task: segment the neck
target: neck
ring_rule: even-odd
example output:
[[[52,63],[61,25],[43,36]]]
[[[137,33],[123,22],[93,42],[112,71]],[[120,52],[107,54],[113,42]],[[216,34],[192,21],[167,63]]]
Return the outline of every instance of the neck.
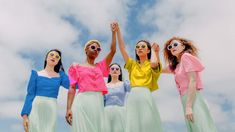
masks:
[[[110,83],[116,83],[121,81],[118,80],[118,76],[112,76],[114,77],[110,77],[112,78]]]
[[[148,60],[147,54],[146,56],[139,56],[140,62],[140,64],[142,64],[147,60]]]
[[[54,66],[46,65],[45,70],[49,72],[54,72]]]
[[[94,59],[87,57],[86,62],[87,63],[91,65],[95,65],[94,64],[95,59]]]

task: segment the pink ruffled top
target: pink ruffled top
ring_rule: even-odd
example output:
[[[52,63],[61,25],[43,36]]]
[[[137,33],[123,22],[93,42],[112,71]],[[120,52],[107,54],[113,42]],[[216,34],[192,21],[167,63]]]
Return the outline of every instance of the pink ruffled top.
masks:
[[[184,53],[181,58],[181,60],[179,64],[177,66],[173,73],[174,73],[175,77],[175,81],[179,92],[182,97],[186,92],[189,86],[189,79],[187,75],[188,72],[196,72],[196,88],[197,90],[201,90],[203,87],[203,85],[201,79],[200,72],[204,70],[204,67],[198,58],[188,53]]]
[[[109,67],[106,62],[106,59],[103,60],[99,62],[95,64],[97,65],[93,68],[82,66],[78,64],[74,64],[70,66],[68,73],[70,82],[70,85],[73,86],[78,85],[79,89],[78,92],[85,92],[89,91],[102,92],[104,96],[108,91],[105,83],[103,77],[108,77],[109,73]]]

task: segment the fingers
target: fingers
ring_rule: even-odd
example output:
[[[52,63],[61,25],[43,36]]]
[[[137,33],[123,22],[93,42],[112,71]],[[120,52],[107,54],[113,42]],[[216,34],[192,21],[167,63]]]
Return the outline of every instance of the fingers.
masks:
[[[116,32],[118,29],[118,23],[117,22],[113,22],[110,24],[112,32]]]
[[[67,113],[65,118],[66,118],[67,123],[70,125],[72,125],[72,113]]]
[[[194,122],[193,114],[192,113],[187,115],[186,116],[187,120],[192,121],[190,122]]]
[[[28,132],[28,120],[24,120],[23,124],[24,130],[26,132]]]

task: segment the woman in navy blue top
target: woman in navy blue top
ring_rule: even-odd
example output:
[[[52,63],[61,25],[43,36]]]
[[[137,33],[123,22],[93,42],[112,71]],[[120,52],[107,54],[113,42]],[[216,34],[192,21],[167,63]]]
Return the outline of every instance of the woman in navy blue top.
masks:
[[[44,65],[44,69],[40,71],[38,71],[32,70],[30,79],[28,85],[27,91],[27,95],[25,101],[21,114],[23,118],[23,125],[26,132],[55,132],[56,117],[57,103],[57,98],[59,90],[59,87],[62,86],[68,89],[69,85],[69,81],[68,77],[64,72],[64,71],[61,59],[61,53],[58,49],[53,49],[48,52],[45,59]]]

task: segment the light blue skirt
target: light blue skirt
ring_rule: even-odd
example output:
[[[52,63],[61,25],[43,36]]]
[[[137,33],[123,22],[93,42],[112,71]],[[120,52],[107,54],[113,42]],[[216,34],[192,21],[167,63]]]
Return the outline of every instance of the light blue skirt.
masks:
[[[44,97],[40,96],[36,96],[33,101],[31,113],[29,115],[29,132],[55,132],[56,125],[57,109],[57,102],[56,98]]]
[[[209,111],[208,107],[203,98],[200,92],[198,90],[196,93],[195,100],[193,106],[193,113],[194,121],[193,123],[189,121],[185,118],[186,124],[188,131],[189,132],[217,132],[215,124]],[[187,93],[181,97],[181,100],[183,105],[184,113],[185,113],[186,104],[187,100]]]
[[[163,130],[160,116],[154,100],[151,93],[149,89],[144,87],[135,87],[131,88],[131,91],[128,97],[126,107],[127,111],[126,116],[126,132],[163,132]]]
[[[101,92],[81,92],[83,93],[78,93],[75,97],[72,106],[72,112],[73,116],[72,121],[72,132],[104,132],[105,130],[104,124],[105,122],[104,109],[104,105],[103,96]]]
[[[125,110],[124,106],[113,105],[111,106],[106,106],[105,109],[106,125],[106,132],[125,132]]]

